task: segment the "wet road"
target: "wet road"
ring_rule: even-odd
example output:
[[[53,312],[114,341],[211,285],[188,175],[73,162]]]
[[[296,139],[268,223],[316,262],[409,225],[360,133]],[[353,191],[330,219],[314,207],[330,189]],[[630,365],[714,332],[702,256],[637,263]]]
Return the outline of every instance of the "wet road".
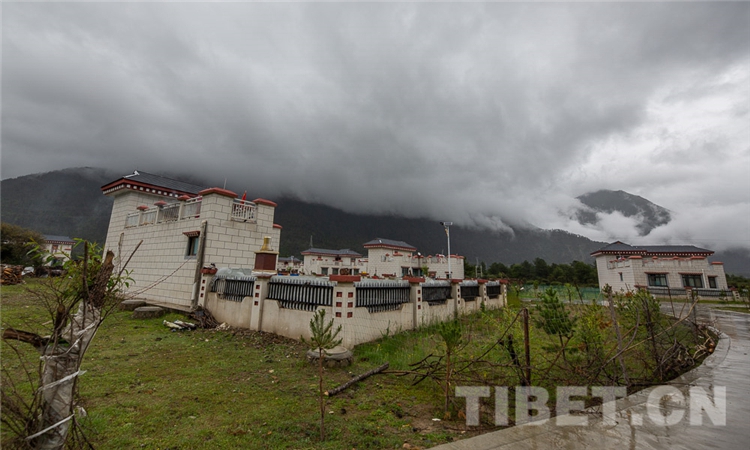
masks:
[[[554,418],[541,425],[526,424],[435,447],[434,450],[547,449],[728,449],[747,450],[750,446],[750,314],[723,311],[701,306],[696,313],[699,322],[713,325],[727,335],[718,344],[715,351],[701,366],[669,383],[670,389],[679,393],[663,403],[664,408],[661,412],[647,405],[648,395],[657,388],[650,388],[617,401],[616,424],[607,424],[599,418],[590,418],[588,426],[557,426]],[[715,387],[726,387],[726,409],[721,408],[720,402],[709,404],[715,409],[710,413],[694,407],[700,414],[702,425],[691,425],[690,387],[702,388],[714,402]],[[657,424],[652,419],[675,413],[675,420],[680,411],[684,412],[683,418],[668,426]],[[682,406],[673,402],[680,394],[687,400]],[[713,424],[713,419],[720,421],[724,410],[725,425]],[[675,304],[676,315],[680,316],[680,309]]]

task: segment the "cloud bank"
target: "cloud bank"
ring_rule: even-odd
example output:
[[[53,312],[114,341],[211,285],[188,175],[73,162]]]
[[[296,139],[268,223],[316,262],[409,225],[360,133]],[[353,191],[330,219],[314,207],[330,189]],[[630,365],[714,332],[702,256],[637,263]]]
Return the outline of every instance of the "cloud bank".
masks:
[[[2,112],[2,178],[78,166],[190,174],[269,197],[291,196],[352,211],[426,217],[503,231],[514,225],[565,229],[594,239],[688,243],[718,249],[750,246],[750,3],[492,3],[488,4],[170,3],[7,3],[3,7]],[[632,219],[614,216],[585,227],[570,219],[570,210],[581,205],[574,197],[598,189],[621,189],[646,198],[675,212],[673,222],[639,238]]]

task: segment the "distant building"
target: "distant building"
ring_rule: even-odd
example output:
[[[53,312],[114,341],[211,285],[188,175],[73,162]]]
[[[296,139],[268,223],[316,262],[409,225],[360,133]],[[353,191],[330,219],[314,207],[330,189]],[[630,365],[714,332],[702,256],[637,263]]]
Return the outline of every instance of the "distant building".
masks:
[[[616,291],[630,291],[638,289],[646,289],[655,295],[684,295],[689,291],[695,290],[701,296],[718,296],[728,289],[723,263],[719,262],[709,262],[707,258],[715,252],[693,246],[671,246],[667,245],[647,246],[633,246],[617,241],[590,254],[595,257],[600,288],[609,285]]]
[[[452,279],[464,279],[464,257],[457,255],[431,255],[425,256],[417,252],[417,248],[405,242],[381,238],[377,238],[362,245],[368,250],[368,264],[367,271],[370,276],[429,276],[435,278],[447,278],[449,273],[448,268],[448,262],[450,257],[451,265]]]
[[[205,286],[199,286],[201,269],[211,270],[210,266],[234,268],[250,272],[259,267],[272,273],[276,272],[277,254],[269,249],[279,249],[281,226],[273,224],[276,203],[260,198],[250,201],[239,198],[236,193],[220,188],[208,188],[148,173],[137,171],[101,187],[103,194],[114,198],[111,216],[105,247],[119,255],[118,264],[122,264],[141,240],[140,246],[127,267],[134,282],[128,294],[148,301],[186,307],[199,305],[205,294]],[[265,249],[261,250],[264,245],[264,238],[268,238]]]
[[[75,242],[69,236],[48,235],[44,235],[44,250],[55,259],[51,261],[46,265],[54,265],[52,266],[60,265],[69,260]]]
[[[367,259],[358,253],[348,249],[335,250],[318,248],[310,248],[300,253],[304,256],[304,273],[311,275],[320,275],[324,276],[341,274],[356,275],[366,271],[367,263]],[[342,269],[345,269],[343,274]]]
[[[304,269],[307,274],[322,275],[340,275],[342,269],[347,269],[348,273],[352,275],[365,274],[371,277],[385,277],[400,278],[406,276],[427,276],[435,278],[448,278],[448,257],[441,255],[434,255],[425,256],[418,252],[416,248],[406,242],[380,238],[376,238],[362,245],[369,251],[367,257],[348,249],[335,250],[316,248],[311,248],[302,252],[304,259]],[[451,255],[451,269],[454,279],[464,279],[463,256]]]
[[[303,266],[303,259],[292,257],[279,257],[277,263],[277,271],[280,272],[295,273],[299,273]]]

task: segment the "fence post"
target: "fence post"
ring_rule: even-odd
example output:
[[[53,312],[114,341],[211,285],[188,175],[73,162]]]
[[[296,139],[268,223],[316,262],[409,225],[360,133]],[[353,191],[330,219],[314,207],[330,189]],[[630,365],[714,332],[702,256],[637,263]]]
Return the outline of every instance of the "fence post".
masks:
[[[249,328],[252,330],[262,331],[264,303],[268,295],[269,285],[272,275],[268,274],[260,274],[256,276],[255,286],[253,290],[251,311]]]
[[[529,316],[527,307],[522,309],[524,336],[525,364],[526,385],[531,387],[531,372],[530,349],[529,322]]]
[[[422,310],[422,284],[426,279],[422,277],[414,277],[412,278],[407,278],[410,284],[410,302],[412,306],[412,324],[411,329],[417,329],[421,321],[423,311]]]
[[[459,282],[452,279],[448,279],[451,287],[451,295],[453,310],[454,317],[458,317],[460,306],[461,308],[460,286]]]
[[[342,329],[342,343],[345,347],[350,348],[359,343],[356,322],[357,318],[354,317],[356,306],[356,291],[355,282],[361,281],[361,276],[357,275],[329,275],[329,281],[334,284],[332,307],[334,326],[335,328],[341,325]]]

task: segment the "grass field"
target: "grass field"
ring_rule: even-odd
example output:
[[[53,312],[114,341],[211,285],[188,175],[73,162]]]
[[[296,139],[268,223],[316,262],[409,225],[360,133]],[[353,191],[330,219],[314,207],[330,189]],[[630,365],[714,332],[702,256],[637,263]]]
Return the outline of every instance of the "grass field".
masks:
[[[421,449],[495,429],[491,421],[491,409],[483,408],[484,423],[479,427],[466,427],[461,415],[463,404],[458,400],[447,416],[444,411],[442,388],[429,378],[413,387],[413,377],[396,374],[414,368],[410,365],[431,355],[442,355],[444,347],[433,326],[384,338],[355,348],[355,364],[346,368],[326,369],[325,388],[330,389],[387,361],[393,373],[376,375],[327,400],[326,442],[319,442],[319,412],[317,400],[317,367],[309,364],[304,357],[307,347],[299,342],[265,333],[233,330],[227,331],[201,330],[172,333],[161,321],[185,318],[174,313],[158,319],[134,320],[129,312],[116,312],[106,319],[88,351],[82,369],[87,372],[80,378],[78,403],[86,409],[88,415],[80,420],[87,437],[98,449],[326,448],[331,449],[402,448],[405,443]],[[465,342],[458,359],[469,360],[487,352],[484,358],[497,365],[484,365],[466,374],[465,380],[483,380],[510,386],[518,385],[518,373],[504,347],[495,342],[507,328],[522,343],[518,321],[512,322],[519,308],[514,305],[503,310],[481,312],[461,318]],[[575,375],[585,380],[587,357],[577,344],[569,350],[565,368],[549,364],[558,352],[556,341],[532,326],[533,381],[552,386]],[[43,334],[51,323],[38,299],[19,286],[2,286],[2,324]],[[2,342],[2,368],[18,380],[23,369],[12,347],[16,347],[34,371],[39,359],[27,343]],[[628,364],[634,372],[643,373],[643,356],[635,351]],[[3,428],[2,448],[11,448],[13,436]],[[26,382],[17,388],[29,392],[36,387]],[[689,340],[689,334],[680,337]]]

